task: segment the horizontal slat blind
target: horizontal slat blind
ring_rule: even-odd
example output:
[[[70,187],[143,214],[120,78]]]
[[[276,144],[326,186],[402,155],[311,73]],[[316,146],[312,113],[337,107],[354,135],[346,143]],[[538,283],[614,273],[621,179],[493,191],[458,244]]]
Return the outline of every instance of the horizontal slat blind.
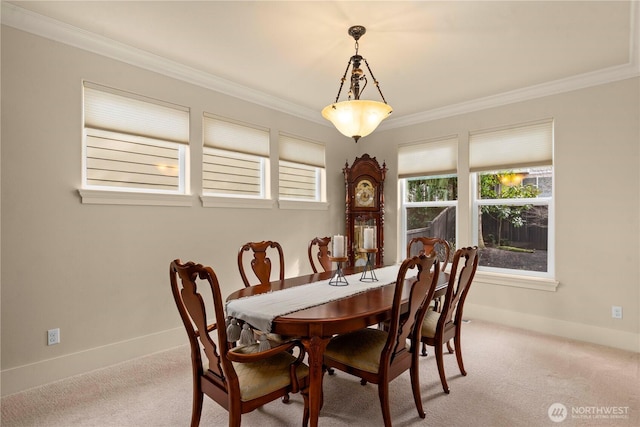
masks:
[[[325,146],[322,144],[280,133],[279,138],[279,198],[312,201],[318,201],[320,197],[321,176],[325,166]]]
[[[84,112],[85,126],[96,129],[108,130],[133,135],[142,136],[185,144],[189,144],[189,109],[184,107],[94,84],[85,81],[84,86]]]
[[[470,170],[474,172],[490,170],[511,169],[521,167],[551,165],[553,156],[553,121],[549,119],[542,121],[512,126],[504,128],[475,132],[470,133],[469,144],[469,154]]]
[[[457,137],[448,137],[448,138],[405,145],[401,145],[398,149],[398,172],[399,178],[407,178],[421,176],[457,173],[457,153],[458,141]]]
[[[86,184],[90,186],[100,186],[175,191],[180,188],[179,168],[180,164],[180,152],[179,145],[169,146],[160,146],[152,140],[91,129],[86,129]]]
[[[234,153],[205,147],[203,154],[203,193],[209,193],[258,197],[262,195],[263,159],[256,156],[244,156]]]
[[[325,167],[325,147],[323,144],[317,143],[283,134],[279,134],[279,159],[290,162],[323,168]]]
[[[218,118],[205,114],[203,120],[203,138],[204,146],[233,152],[249,154],[265,157],[269,157],[269,130],[267,129],[236,123]]]
[[[216,117],[205,113],[203,119],[203,193],[208,194],[261,198],[265,198],[266,176],[265,167],[269,154],[269,130]]]
[[[296,199],[313,201],[317,200],[317,173],[315,168],[306,167],[286,162],[281,161],[279,175],[279,195],[280,199]]]

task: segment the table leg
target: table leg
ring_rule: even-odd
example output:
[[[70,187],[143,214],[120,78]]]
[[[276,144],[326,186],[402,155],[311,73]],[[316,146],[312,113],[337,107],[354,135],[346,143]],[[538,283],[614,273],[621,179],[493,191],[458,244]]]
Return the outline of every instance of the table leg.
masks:
[[[317,336],[307,338],[303,338],[301,341],[306,350],[308,358],[308,363],[310,371],[309,406],[310,427],[318,427],[318,420],[322,402],[323,360],[323,355],[326,347],[329,341],[329,337],[324,339]]]

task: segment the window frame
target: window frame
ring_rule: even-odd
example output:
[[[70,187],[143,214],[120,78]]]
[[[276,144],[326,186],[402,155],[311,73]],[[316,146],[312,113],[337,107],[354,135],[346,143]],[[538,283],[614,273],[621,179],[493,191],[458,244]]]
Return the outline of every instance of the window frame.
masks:
[[[459,217],[458,213],[459,207],[459,198],[454,200],[431,201],[411,202],[407,201],[408,193],[407,195],[408,181],[413,180],[429,179],[444,178],[442,177],[450,178],[455,177],[459,180],[458,173],[452,174],[440,174],[428,175],[406,178],[398,178],[400,188],[399,192],[401,203],[400,216],[401,232],[400,245],[398,249],[398,259],[402,259],[406,258],[406,249],[408,244],[407,231],[408,209],[412,208],[429,207],[455,207],[456,211],[455,236],[455,242],[458,242],[459,224]],[[452,246],[452,254],[454,252]],[[450,268],[449,264],[446,268]]]
[[[283,132],[280,132],[278,138],[279,155],[278,156],[278,205],[280,209],[305,210],[328,210],[329,204],[327,201],[326,164],[326,145],[322,143],[302,137]],[[280,189],[280,177],[283,165],[289,167],[306,169],[314,171],[315,181],[315,196],[314,200],[292,197],[282,197]],[[303,152],[306,146],[310,147],[310,152]],[[317,158],[321,152],[323,159],[319,162]],[[315,157],[309,154],[316,153]]]
[[[407,179],[412,178],[428,179],[442,175],[455,174],[458,179],[458,198],[456,206],[456,245],[460,247],[478,243],[478,209],[477,174],[483,170],[512,169],[546,166],[551,168],[551,195],[537,198],[533,200],[523,199],[501,199],[494,203],[503,205],[508,203],[543,205],[548,207],[547,243],[548,247],[547,271],[543,273],[512,269],[493,269],[479,268],[475,276],[474,282],[485,285],[513,287],[555,292],[559,283],[555,275],[556,256],[555,251],[555,170],[553,155],[554,118],[547,118],[539,120],[515,124],[498,128],[475,131],[467,130],[465,136],[456,138],[456,161],[454,171],[442,171],[446,166],[433,165],[433,163],[449,164],[445,155],[444,160],[440,162],[438,154],[421,159],[414,157],[404,161],[412,167],[405,171],[398,171],[398,238],[397,259],[402,261],[406,256],[407,226],[407,208],[414,207],[452,205],[453,201],[441,202],[406,202]],[[512,143],[504,138],[509,136],[509,130],[516,130],[516,138],[521,138],[523,134],[518,132],[529,126],[540,132],[534,135],[532,148],[540,147],[540,155],[530,162],[531,158],[520,159],[512,164],[501,164],[490,167],[474,169],[472,155],[471,138],[478,135],[487,136],[492,132],[498,132],[502,143],[510,143],[509,150],[515,149]],[[400,151],[404,147],[420,149],[419,145],[432,142],[439,142],[444,146],[451,137],[439,137],[416,143],[398,144],[398,160],[400,169]],[[545,145],[541,136],[550,135],[550,145]],[[515,139],[515,147],[522,143],[523,139]],[[420,162],[420,169],[414,168],[416,162]],[[551,132],[544,133],[545,124]],[[505,203],[505,200],[518,201]]]
[[[77,191],[82,204],[152,205],[157,206],[192,206],[192,200],[190,192],[190,128],[189,124],[190,109],[170,102],[157,100],[150,97],[82,80],[81,86],[82,98],[81,162],[81,176],[80,187]],[[98,138],[106,136],[121,141],[131,143],[142,143],[164,148],[177,149],[178,177],[178,184],[176,190],[165,190],[137,187],[97,185],[89,184],[87,168],[88,138]],[[106,97],[113,96],[124,98],[135,103],[145,103],[157,107],[175,109],[178,114],[186,114],[186,128],[182,130],[186,133],[179,141],[168,135],[166,140],[156,135],[141,135],[136,132],[127,132],[114,128],[122,125],[116,123],[112,129],[109,125],[103,126],[87,123],[87,109],[103,104],[92,104],[88,106],[85,94],[86,90],[105,93]],[[102,118],[108,116],[95,116],[97,110],[92,110],[90,117],[98,117]],[[107,118],[105,123],[113,123],[112,118]]]
[[[225,117],[204,111],[201,116],[202,130],[202,157],[200,161],[202,167],[200,200],[203,207],[218,208],[270,209],[275,205],[272,198],[271,179],[271,130],[265,127]],[[205,152],[208,149],[216,150],[227,153],[231,156],[251,158],[260,162],[261,166],[260,196],[255,196],[243,194],[204,192],[203,182],[204,178],[204,168]],[[255,147],[243,141],[243,146],[238,150],[227,149],[233,145],[226,141],[217,147],[213,141],[207,142],[207,138],[211,136],[207,129],[207,119],[229,125],[229,129],[236,127],[245,128],[250,131],[263,133],[267,136],[265,141],[256,140],[252,135],[251,140],[262,144]]]
[[[537,277],[545,279],[551,279],[555,277],[555,235],[554,194],[553,189],[551,196],[547,196],[532,198],[481,199],[478,194],[479,176],[485,173],[495,171],[480,171],[471,173],[471,195],[472,199],[471,212],[471,228],[472,240],[476,246],[479,241],[479,227],[480,209],[482,205],[491,206],[522,206],[526,205],[541,206],[547,206],[548,211],[547,224],[547,272],[542,272],[527,270],[522,270],[483,266],[479,264],[478,271],[481,272],[493,273],[504,275],[524,276]],[[552,172],[552,188],[555,180],[553,167],[549,165]]]

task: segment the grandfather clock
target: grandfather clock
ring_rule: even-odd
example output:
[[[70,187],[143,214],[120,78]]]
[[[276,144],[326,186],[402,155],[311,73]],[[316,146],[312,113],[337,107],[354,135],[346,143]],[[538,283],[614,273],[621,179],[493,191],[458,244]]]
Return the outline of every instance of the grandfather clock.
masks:
[[[345,163],[344,173],[346,190],[346,223],[347,253],[349,265],[354,266],[366,265],[367,253],[362,249],[374,247],[378,251],[368,256],[375,256],[375,265],[383,265],[384,251],[384,182],[387,170],[384,162],[381,168],[375,157],[371,158],[367,153],[361,157],[357,157],[351,166]]]

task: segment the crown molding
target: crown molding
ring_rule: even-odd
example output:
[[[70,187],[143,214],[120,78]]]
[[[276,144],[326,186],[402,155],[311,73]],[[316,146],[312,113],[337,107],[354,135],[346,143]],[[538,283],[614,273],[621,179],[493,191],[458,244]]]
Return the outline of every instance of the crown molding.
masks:
[[[322,118],[320,112],[238,84],[211,74],[200,71],[184,65],[79,28],[21,8],[13,4],[2,2],[1,7],[1,20],[2,24],[84,50],[192,84],[295,116],[325,125],[326,121]]]
[[[567,92],[640,76],[640,71],[637,66],[626,64],[550,82],[523,88],[470,101],[451,105],[389,120],[380,125],[379,130],[393,129],[431,121],[515,103]]]
[[[640,1],[630,1],[630,25],[629,62],[625,64],[544,83],[473,100],[396,118],[390,118],[381,124],[378,129],[383,130],[398,128],[487,109],[552,95],[554,95],[640,76]]]
[[[1,2],[1,20],[2,24],[81,49],[199,86],[310,121],[330,127],[329,123],[322,119],[320,112],[238,84],[234,82],[195,69],[144,51],[21,8],[13,4]],[[391,117],[380,125],[379,130],[393,129],[537,98],[571,91],[640,76],[640,7],[638,2],[631,1],[631,21],[629,63],[621,65],[528,87],[396,118]]]

